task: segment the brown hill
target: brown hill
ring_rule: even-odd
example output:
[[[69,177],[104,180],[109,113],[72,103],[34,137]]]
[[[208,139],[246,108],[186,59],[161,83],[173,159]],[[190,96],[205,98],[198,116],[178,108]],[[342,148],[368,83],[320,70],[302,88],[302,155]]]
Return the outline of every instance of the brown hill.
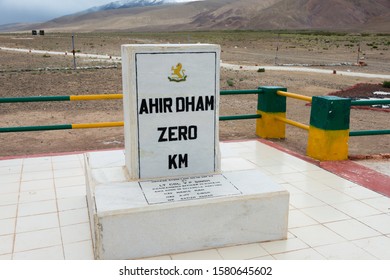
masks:
[[[390,0],[384,0],[250,0],[207,0],[203,1],[150,7],[122,9],[90,13],[82,15],[72,15],[58,18],[35,27],[60,31],[101,31],[118,30],[151,31],[198,30],[248,29],[252,30],[265,29],[271,30],[280,29],[309,29],[347,31],[354,31],[390,32]]]

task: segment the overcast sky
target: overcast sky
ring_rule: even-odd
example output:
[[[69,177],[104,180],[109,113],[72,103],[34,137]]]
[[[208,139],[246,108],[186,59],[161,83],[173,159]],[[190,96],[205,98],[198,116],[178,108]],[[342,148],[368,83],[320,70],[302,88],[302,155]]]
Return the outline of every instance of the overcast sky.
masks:
[[[86,9],[115,1],[116,0],[0,0],[0,25],[2,24],[22,22],[37,22],[46,21],[61,16],[81,11]],[[178,2],[184,2],[190,0],[178,0]]]

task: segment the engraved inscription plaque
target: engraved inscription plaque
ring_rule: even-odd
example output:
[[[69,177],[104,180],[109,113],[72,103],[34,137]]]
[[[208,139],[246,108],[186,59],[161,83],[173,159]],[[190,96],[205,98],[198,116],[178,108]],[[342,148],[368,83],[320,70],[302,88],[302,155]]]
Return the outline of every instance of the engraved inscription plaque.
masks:
[[[206,176],[186,177],[177,179],[155,180],[139,182],[140,186],[144,193],[146,199],[149,204],[159,204],[171,202],[175,202],[211,198],[223,196],[238,195],[242,193],[222,175],[208,175]]]

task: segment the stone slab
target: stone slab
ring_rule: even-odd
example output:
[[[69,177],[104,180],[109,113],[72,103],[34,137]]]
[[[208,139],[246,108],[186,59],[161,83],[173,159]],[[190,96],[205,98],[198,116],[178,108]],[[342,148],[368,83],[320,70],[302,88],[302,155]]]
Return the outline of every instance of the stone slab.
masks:
[[[87,196],[96,259],[136,259],[161,255],[178,253],[258,242],[283,239],[287,238],[289,198],[289,193],[281,186],[270,180],[268,176],[257,170],[232,171],[220,174],[173,179],[141,181],[129,181],[125,166],[117,166],[124,163],[124,153],[115,151],[115,156],[110,152],[89,153],[85,155],[87,179]],[[182,200],[180,190],[191,191],[191,195]],[[113,163],[113,167],[105,163],[106,158]],[[175,190],[169,190],[169,186],[176,186]],[[115,181],[107,181],[111,177]]]

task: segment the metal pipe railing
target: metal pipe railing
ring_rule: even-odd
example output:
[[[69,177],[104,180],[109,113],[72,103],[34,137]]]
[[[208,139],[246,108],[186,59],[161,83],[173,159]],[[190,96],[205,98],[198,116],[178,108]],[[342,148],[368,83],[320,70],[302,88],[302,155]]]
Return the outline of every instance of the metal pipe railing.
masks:
[[[364,131],[351,131],[349,132],[349,136],[364,136],[379,135],[383,135],[390,134],[390,130],[366,130]]]
[[[310,97],[294,93],[282,91],[277,91],[278,96],[279,95],[288,97],[309,102],[312,102],[312,97]]]
[[[279,116],[275,116],[274,118],[285,123],[289,124],[302,129],[309,131],[309,126],[292,120],[282,117]]]

